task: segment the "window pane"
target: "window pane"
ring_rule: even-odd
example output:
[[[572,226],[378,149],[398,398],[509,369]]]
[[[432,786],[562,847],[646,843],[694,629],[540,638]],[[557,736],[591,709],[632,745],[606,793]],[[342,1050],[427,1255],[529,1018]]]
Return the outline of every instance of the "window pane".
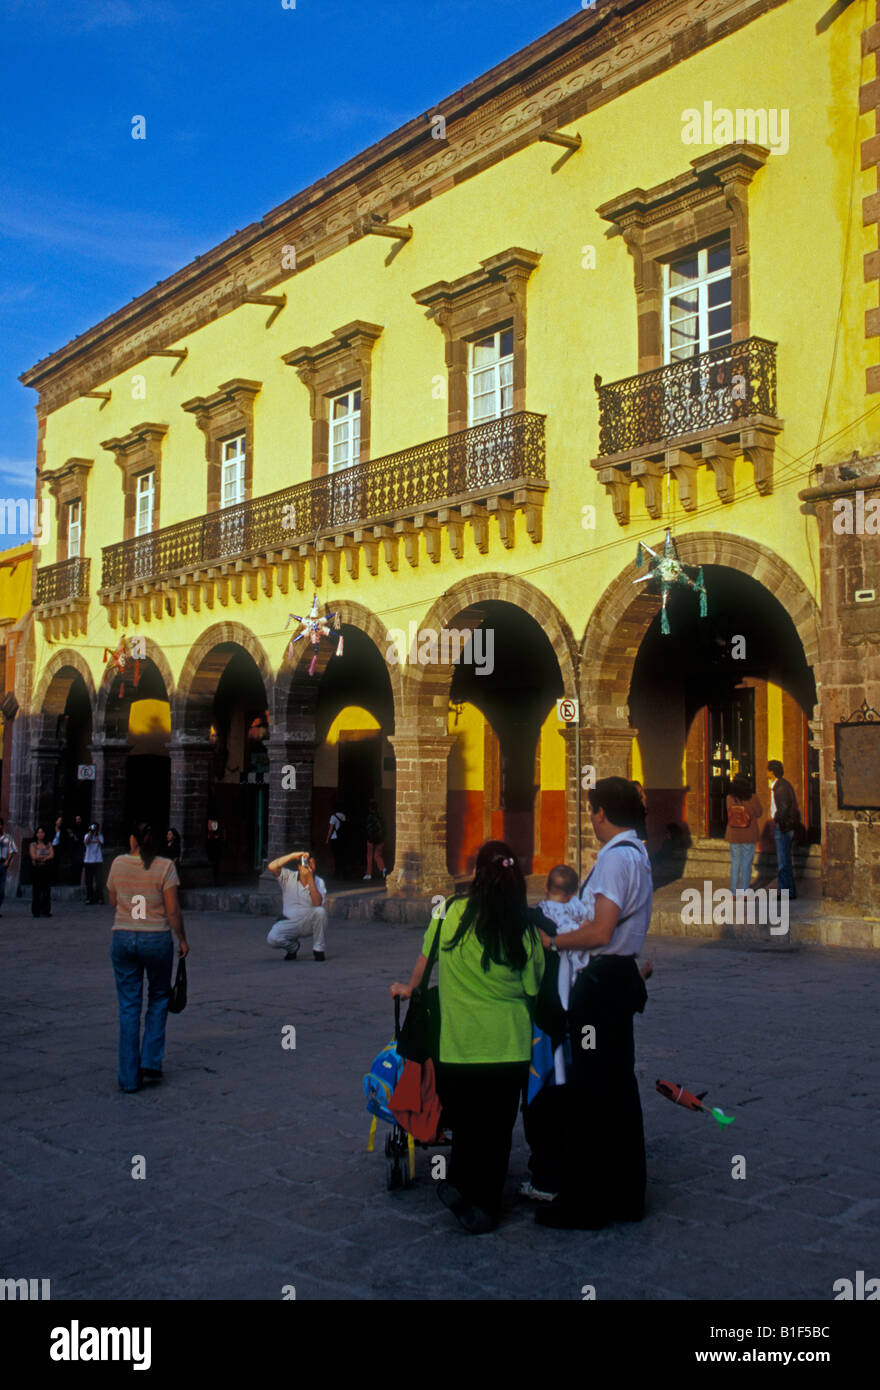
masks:
[[[726,335],[729,340],[731,325],[731,307],[727,305],[710,312],[708,324],[710,337],[713,341],[712,346],[720,345],[718,340]]]
[[[353,409],[358,412],[361,410],[361,390],[354,391],[354,398]]]
[[[676,296],[669,301],[669,315],[672,322],[684,317],[696,315],[698,307],[698,290],[693,290]]]
[[[495,335],[473,344],[472,364],[476,368],[484,367],[496,361],[498,356],[496,339]]]
[[[730,303],[731,295],[731,281],[727,276],[708,284],[708,300],[710,308]]]
[[[730,247],[729,240],[708,250],[707,257],[708,269],[709,273],[719,270],[730,265]]]
[[[513,352],[513,328],[502,331],[501,335],[500,348],[500,353],[502,357],[507,356],[511,356]]]
[[[671,264],[669,271],[669,282],[671,288],[696,279],[698,275],[698,261],[697,256],[684,258]]]

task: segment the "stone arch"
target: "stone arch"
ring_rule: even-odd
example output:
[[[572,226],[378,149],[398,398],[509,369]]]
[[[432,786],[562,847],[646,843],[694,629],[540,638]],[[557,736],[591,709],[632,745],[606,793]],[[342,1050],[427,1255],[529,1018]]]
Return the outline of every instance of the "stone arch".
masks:
[[[95,709],[95,731],[107,734],[116,732],[108,727],[108,706],[114,691],[115,681],[114,667],[107,665],[97,691]],[[173,712],[175,699],[175,684],[171,668],[163,649],[151,638],[143,634],[137,634],[144,639],[146,657],[156,668],[163,681],[168,701]]]
[[[574,691],[576,639],[570,627],[552,601],[538,588],[517,576],[503,573],[491,573],[463,578],[436,600],[420,623],[419,628],[443,629],[473,605],[491,600],[510,604],[528,614],[546,634],[558,662],[564,689]],[[407,666],[405,678],[401,682],[404,712],[410,721],[437,726],[438,732],[446,733],[446,706],[442,697],[448,693],[454,668],[451,663],[439,662],[428,667]]]
[[[33,708],[37,715],[63,715],[68,694],[77,675],[83,679],[92,709],[95,708],[96,691],[91,670],[81,655],[75,649],[65,648],[54,655],[45,667],[34,694]],[[62,679],[62,674],[68,668],[71,672],[70,676]]]
[[[310,644],[303,642],[299,656],[295,664],[288,662],[283,654],[274,681],[273,721],[281,727],[295,708],[299,714],[305,714],[314,707],[320,677],[333,654],[330,642],[322,642],[315,677],[309,677],[308,672],[312,650]],[[386,625],[369,609],[354,600],[340,600],[333,605],[343,624],[358,628],[368,637],[384,661],[388,643]],[[387,664],[391,687],[393,716],[399,711],[402,697],[400,667]],[[290,640],[292,632],[284,637],[284,652]]]
[[[607,587],[589,619],[581,646],[581,695],[584,723],[602,728],[630,731],[627,706],[634,663],[640,644],[660,604],[659,598],[640,593],[633,586],[632,566],[628,566]],[[681,562],[693,566],[714,564],[734,569],[758,581],[779,601],[790,617],[802,645],[807,665],[813,670],[818,685],[820,650],[820,612],[817,602],[792,567],[768,547],[747,538],[719,532],[696,532],[675,538]]]
[[[184,731],[191,722],[187,716],[192,714],[193,706],[209,708],[220,679],[229,661],[231,653],[217,651],[223,645],[235,645],[245,651],[253,660],[264,686],[269,710],[273,708],[275,680],[269,659],[263,646],[250,629],[237,622],[221,622],[211,626],[195,641],[186,658],[172,700],[172,727]]]

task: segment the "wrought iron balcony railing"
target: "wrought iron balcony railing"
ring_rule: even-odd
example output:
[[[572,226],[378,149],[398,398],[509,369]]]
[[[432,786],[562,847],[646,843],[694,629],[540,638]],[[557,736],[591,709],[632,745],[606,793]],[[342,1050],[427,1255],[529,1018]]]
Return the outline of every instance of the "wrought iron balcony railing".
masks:
[[[596,378],[599,401],[599,455],[608,458],[720,427],[735,428],[743,420],[776,416],[776,343],[754,336],[605,386]]]
[[[376,460],[306,481],[267,495],[103,548],[102,589],[111,590],[236,557],[297,546],[322,531],[372,525],[474,493],[486,491],[520,479],[545,479],[545,416],[522,411]]]
[[[37,569],[36,597],[35,604],[39,607],[80,599],[87,599],[89,594],[90,559],[86,557],[75,557],[65,561]]]

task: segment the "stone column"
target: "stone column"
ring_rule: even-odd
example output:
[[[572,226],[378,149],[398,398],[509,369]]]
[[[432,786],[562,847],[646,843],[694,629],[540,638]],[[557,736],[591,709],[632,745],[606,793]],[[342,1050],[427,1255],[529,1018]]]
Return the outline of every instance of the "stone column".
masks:
[[[302,729],[288,729],[288,737],[273,737],[265,744],[269,757],[268,862],[299,848],[316,848],[311,844],[312,828],[312,803],[314,760],[314,721],[303,721]],[[261,892],[277,887],[277,880],[264,869],[259,884]]]
[[[215,751],[211,743],[197,736],[179,733],[173,736],[169,744],[171,769],[170,824],[179,830],[182,841],[182,881],[185,887],[203,886],[214,881],[206,850],[206,845],[211,766]]]
[[[92,759],[96,769],[92,807],[92,818],[100,824],[104,840],[105,860],[128,851],[127,828],[125,823],[126,809],[126,761],[131,746],[126,738],[106,738],[95,740],[91,745]]]
[[[446,822],[447,760],[455,739],[449,735],[430,735],[400,731],[389,739],[394,749],[396,765],[396,838],[395,867],[386,880],[388,896],[407,897],[447,895],[453,891],[454,883],[447,866],[447,826]]]
[[[31,748],[30,760],[31,770],[31,785],[30,806],[31,818],[30,833],[32,834],[38,824],[43,824],[47,831],[47,838],[51,840],[56,809],[57,767],[64,754],[64,744],[56,738],[47,738],[43,736]]]

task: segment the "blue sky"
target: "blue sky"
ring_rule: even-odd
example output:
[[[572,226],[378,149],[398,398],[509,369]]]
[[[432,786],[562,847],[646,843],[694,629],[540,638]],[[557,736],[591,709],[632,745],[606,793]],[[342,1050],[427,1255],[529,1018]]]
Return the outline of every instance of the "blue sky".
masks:
[[[184,264],[580,10],[580,0],[297,0],[293,10],[274,0],[5,0],[0,40],[5,71],[0,150],[0,329],[2,333],[0,497],[33,497],[36,393],[17,382],[20,373]],[[130,138],[134,115],[146,117],[146,140]],[[0,549],[24,538],[0,537]]]

